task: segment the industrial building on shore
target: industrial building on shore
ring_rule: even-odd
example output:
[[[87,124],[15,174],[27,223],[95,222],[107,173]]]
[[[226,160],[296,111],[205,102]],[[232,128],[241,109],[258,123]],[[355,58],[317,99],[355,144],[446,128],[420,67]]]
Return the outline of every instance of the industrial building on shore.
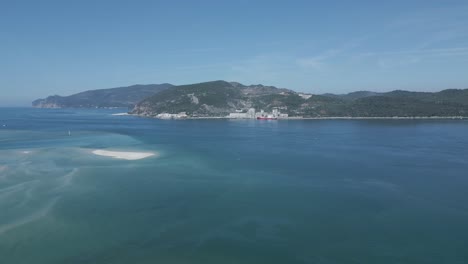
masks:
[[[288,118],[288,114],[282,114],[278,108],[273,108],[272,112],[270,113],[263,110],[260,110],[260,112],[256,112],[255,108],[251,108],[247,110],[237,110],[236,112],[228,114],[227,118],[236,119],[251,119],[266,118],[266,117],[274,119]]]

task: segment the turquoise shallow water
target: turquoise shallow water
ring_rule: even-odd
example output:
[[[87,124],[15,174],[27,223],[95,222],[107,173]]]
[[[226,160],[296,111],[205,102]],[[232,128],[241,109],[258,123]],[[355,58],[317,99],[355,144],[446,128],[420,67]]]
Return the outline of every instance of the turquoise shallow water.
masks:
[[[0,108],[0,263],[327,263],[468,263],[468,122],[460,120],[422,121],[403,120],[367,121],[363,120],[255,121],[201,120],[169,121],[110,115],[125,110],[63,110]],[[159,156],[136,161],[117,160],[90,154],[92,149],[100,149],[159,152]]]

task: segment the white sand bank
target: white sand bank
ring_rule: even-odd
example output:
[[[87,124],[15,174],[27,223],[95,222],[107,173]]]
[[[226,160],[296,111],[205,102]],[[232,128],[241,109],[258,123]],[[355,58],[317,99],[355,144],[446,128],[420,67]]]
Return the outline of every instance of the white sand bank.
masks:
[[[115,116],[126,116],[130,114],[127,113],[115,113],[111,115]]]
[[[99,150],[95,150],[91,152],[96,155],[110,157],[118,159],[133,160],[137,160],[146,158],[155,155],[155,153],[145,152],[127,152],[117,151]]]

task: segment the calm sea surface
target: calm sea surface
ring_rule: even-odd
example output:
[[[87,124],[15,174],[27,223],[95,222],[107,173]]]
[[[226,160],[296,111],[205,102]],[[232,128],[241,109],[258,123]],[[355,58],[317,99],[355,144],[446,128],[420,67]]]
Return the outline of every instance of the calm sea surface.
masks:
[[[468,263],[468,121],[458,120],[423,121],[401,120],[348,120],[268,121],[246,120],[201,120],[169,121],[110,115],[125,109],[97,110],[0,108],[0,263],[10,264],[99,263],[317,263]],[[118,160],[91,154],[96,149],[157,152],[158,156],[136,161]]]

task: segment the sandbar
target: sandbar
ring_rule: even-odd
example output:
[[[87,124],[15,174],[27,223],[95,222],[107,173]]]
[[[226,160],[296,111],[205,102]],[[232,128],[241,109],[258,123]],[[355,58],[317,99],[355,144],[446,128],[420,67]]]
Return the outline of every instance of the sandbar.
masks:
[[[96,155],[110,157],[117,159],[133,160],[137,160],[146,158],[155,155],[155,153],[147,152],[129,152],[117,151],[99,150],[95,150],[91,152]]]

